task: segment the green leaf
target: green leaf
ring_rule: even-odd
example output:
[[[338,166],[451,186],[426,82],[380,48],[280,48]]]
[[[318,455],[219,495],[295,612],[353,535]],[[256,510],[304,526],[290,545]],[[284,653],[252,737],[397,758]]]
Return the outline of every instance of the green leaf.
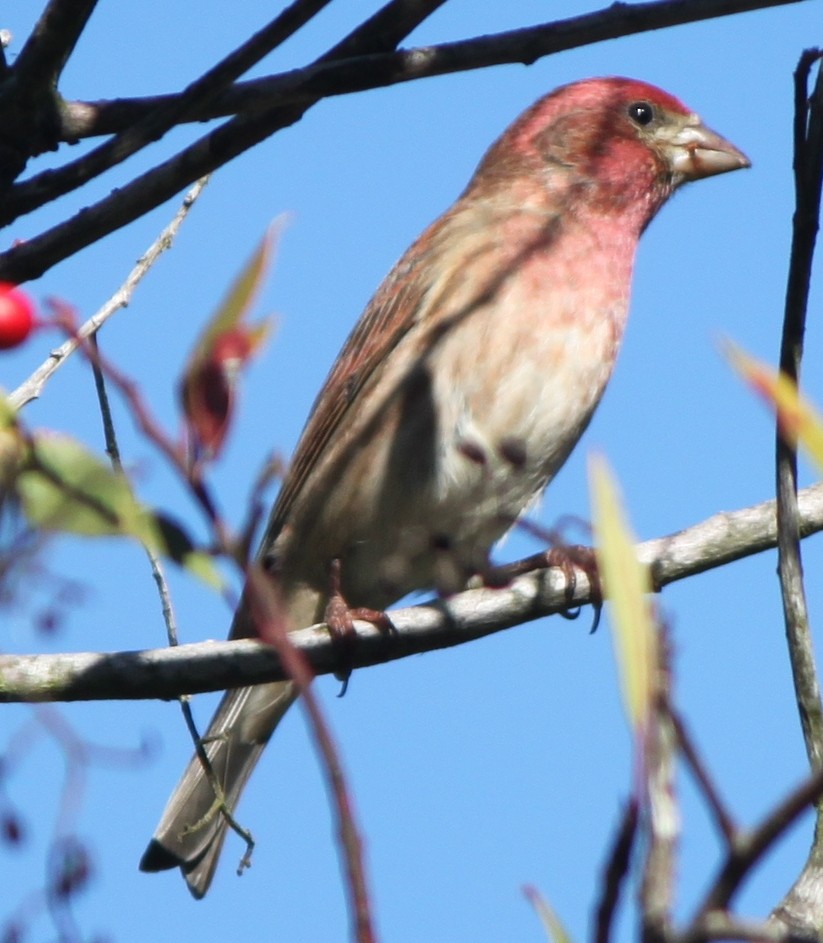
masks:
[[[604,459],[595,455],[589,463],[590,486],[598,568],[610,609],[614,643],[624,701],[631,726],[640,734],[645,730],[655,690],[658,660],[656,635],[648,601],[652,589],[648,568],[638,562],[635,550],[636,542],[628,526],[611,473]]]
[[[17,424],[17,412],[7,398],[5,391],[0,390],[0,429],[4,430],[14,428]]]
[[[26,518],[32,526],[48,531],[95,537],[122,536],[134,539],[155,553],[170,559],[213,588],[222,589],[225,584],[212,557],[197,549],[181,527],[163,514],[153,512],[138,501],[127,478],[73,439],[49,432],[36,435],[29,442],[28,455],[16,480],[16,487]]]
[[[243,322],[262,284],[263,279],[270,265],[276,238],[282,227],[282,220],[276,220],[268,229],[250,258],[236,278],[217,310],[212,315],[196,343],[186,375],[190,373],[201,360],[209,358],[216,342],[219,337],[235,328]],[[262,343],[269,330],[269,325],[263,325],[256,336],[257,344]]]
[[[60,434],[41,433],[31,439],[29,454],[16,483],[26,517],[33,526],[48,530],[91,536],[128,535],[143,539],[145,520],[141,507],[135,498],[128,480],[76,441]]]

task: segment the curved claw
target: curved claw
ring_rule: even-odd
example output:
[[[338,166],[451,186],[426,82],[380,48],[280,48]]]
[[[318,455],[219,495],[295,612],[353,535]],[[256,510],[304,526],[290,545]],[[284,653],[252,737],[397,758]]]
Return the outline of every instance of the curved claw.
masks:
[[[560,611],[559,615],[565,619],[572,621],[578,619],[582,611],[582,606],[576,606],[576,607]]]
[[[336,557],[330,564],[330,575],[329,596],[324,615],[324,620],[333,639],[339,642],[341,650],[341,666],[334,674],[342,685],[337,697],[343,697],[347,692],[353,669],[352,665],[354,649],[357,639],[354,623],[355,619],[371,622],[381,631],[390,632],[395,631],[395,627],[385,612],[361,607],[351,608],[341,593],[341,561]]]

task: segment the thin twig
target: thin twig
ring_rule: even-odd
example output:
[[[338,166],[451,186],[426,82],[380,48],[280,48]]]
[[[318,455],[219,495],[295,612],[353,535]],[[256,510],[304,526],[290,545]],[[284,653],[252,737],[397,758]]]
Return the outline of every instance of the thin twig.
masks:
[[[668,705],[667,709],[676,734],[680,750],[698,786],[703,794],[715,823],[729,845],[733,843],[738,831],[737,827],[721,798],[719,792],[699,754],[683,718],[672,706]]]
[[[246,591],[259,633],[276,651],[288,677],[295,683],[300,694],[300,702],[309,719],[311,731],[323,762],[322,769],[327,781],[337,815],[337,831],[346,873],[346,886],[350,896],[350,908],[353,924],[353,938],[359,943],[375,943],[376,937],[373,924],[362,842],[340,757],[330,730],[312,688],[314,673],[304,655],[291,641],[283,614],[283,608],[274,585],[262,569],[254,565],[247,569]]]
[[[718,874],[697,910],[696,921],[705,918],[707,914],[726,910],[743,881],[777,839],[784,835],[797,819],[802,814],[823,795],[823,769],[819,769],[774,808],[755,829],[747,833],[739,833]]]
[[[595,943],[609,943],[615,915],[619,901],[621,888],[628,872],[637,831],[638,817],[638,803],[636,798],[631,798],[627,804],[622,817],[619,829],[607,858],[607,863],[603,874],[601,895],[596,911],[595,933],[594,937]]]
[[[49,355],[46,361],[9,395],[8,401],[17,410],[40,396],[48,381],[78,347],[81,341],[91,336],[115,313],[128,305],[136,287],[164,251],[170,247],[190,209],[199,196],[208,180],[205,176],[196,183],[186,195],[175,217],[139,260],[119,290],[91,317],[76,331],[77,336],[66,341]]]
[[[195,751],[200,761],[215,797],[215,806],[213,814],[221,814],[230,828],[245,842],[246,848],[241,863],[241,870],[250,864],[255,842],[251,832],[238,822],[226,802],[221,782],[213,768],[195,722],[188,695],[181,695],[178,699],[185,724],[190,734]],[[106,387],[106,376],[102,366],[103,360],[100,354],[97,336],[94,332],[89,342],[94,356],[90,357],[103,426],[106,450],[115,469],[122,472],[123,468],[110,402]],[[151,572],[159,594],[162,613],[170,647],[178,645],[177,625],[168,585],[159,556],[150,546],[144,544],[144,550],[149,561]]]
[[[104,432],[105,448],[114,468],[121,473],[124,471],[109,398],[105,384],[105,377],[100,366],[98,339],[96,333],[90,337],[90,342],[96,353],[92,361],[92,368]],[[143,545],[148,558],[153,579],[157,589],[161,605],[161,611],[166,629],[169,645],[178,645],[177,625],[169,587],[160,558],[150,546]]]

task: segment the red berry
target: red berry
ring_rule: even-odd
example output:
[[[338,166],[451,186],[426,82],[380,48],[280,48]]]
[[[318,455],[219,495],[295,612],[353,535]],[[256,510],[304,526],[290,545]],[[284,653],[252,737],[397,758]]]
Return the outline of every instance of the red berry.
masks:
[[[14,285],[9,283],[0,282],[0,350],[10,349],[19,345],[28,337],[35,323],[34,306],[28,296]]]

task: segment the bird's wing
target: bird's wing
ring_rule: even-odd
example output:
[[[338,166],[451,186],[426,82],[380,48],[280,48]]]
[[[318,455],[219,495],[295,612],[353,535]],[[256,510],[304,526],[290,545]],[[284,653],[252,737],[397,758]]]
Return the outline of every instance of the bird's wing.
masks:
[[[262,544],[263,551],[269,548],[291,513],[295,503],[309,476],[326,450],[329,442],[343,423],[364,386],[385,363],[390,353],[415,324],[426,292],[426,284],[420,276],[427,252],[424,235],[396,265],[369,304],[346,342],[315,401],[273,509]]]

